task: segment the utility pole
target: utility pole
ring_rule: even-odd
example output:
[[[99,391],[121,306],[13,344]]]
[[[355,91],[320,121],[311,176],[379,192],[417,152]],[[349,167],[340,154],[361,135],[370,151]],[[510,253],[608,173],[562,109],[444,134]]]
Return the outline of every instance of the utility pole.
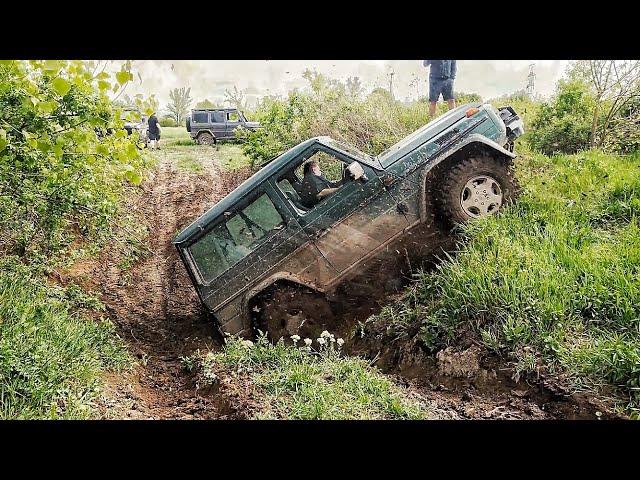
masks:
[[[390,79],[389,82],[389,91],[392,99],[394,98],[393,91],[393,77],[395,74],[393,70],[392,68],[389,74]]]
[[[535,94],[535,79],[536,75],[534,70],[535,64],[530,64],[529,67],[529,73],[527,79],[526,93],[532,100]]]

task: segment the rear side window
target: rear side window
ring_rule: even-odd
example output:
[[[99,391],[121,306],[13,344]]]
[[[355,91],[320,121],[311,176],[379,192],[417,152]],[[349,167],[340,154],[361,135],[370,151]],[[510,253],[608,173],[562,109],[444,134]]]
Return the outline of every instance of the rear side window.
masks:
[[[194,112],[192,116],[192,122],[195,123],[207,123],[208,121],[208,114],[205,112]]]
[[[280,228],[284,222],[267,194],[263,194],[242,210],[229,217],[224,221],[218,224],[215,228],[189,248],[192,257],[204,281],[208,282],[215,278],[244,258],[264,242],[271,232]]]
[[[211,113],[211,121],[214,123],[224,123],[225,121],[225,116],[224,112],[218,111]]]

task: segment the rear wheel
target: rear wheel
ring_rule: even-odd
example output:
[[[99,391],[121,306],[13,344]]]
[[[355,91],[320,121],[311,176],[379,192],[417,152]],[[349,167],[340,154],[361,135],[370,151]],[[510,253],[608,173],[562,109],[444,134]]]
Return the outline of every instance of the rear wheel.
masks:
[[[469,220],[495,214],[504,206],[514,201],[519,191],[519,187],[513,171],[513,162],[509,159],[501,159],[485,156],[477,156],[468,158],[454,166],[444,173],[437,197],[438,206],[442,214],[450,221],[455,224],[465,223]]]
[[[211,145],[215,144],[215,139],[211,133],[207,132],[200,132],[202,133],[198,134],[197,139],[198,144],[203,145]]]
[[[325,296],[309,289],[287,286],[282,286],[260,294],[253,308],[256,329],[267,333],[269,340],[275,343],[282,337],[289,344],[291,335],[299,335],[302,339],[307,338],[315,339],[319,337],[322,331],[326,330],[332,333],[336,331],[336,318]]]

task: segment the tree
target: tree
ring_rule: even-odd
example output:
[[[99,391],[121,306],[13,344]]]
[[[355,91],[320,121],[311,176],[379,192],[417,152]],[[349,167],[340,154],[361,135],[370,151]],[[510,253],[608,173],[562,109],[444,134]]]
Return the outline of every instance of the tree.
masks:
[[[590,143],[592,148],[603,146],[610,132],[609,128],[613,120],[619,116],[618,114],[628,106],[630,102],[640,96],[640,60],[587,60],[577,62],[570,67],[569,77],[587,80],[594,92],[595,98],[595,106],[592,113]]]
[[[211,101],[207,99],[204,100],[199,102],[194,106],[197,108],[205,109],[210,108],[216,108],[216,105]]]
[[[240,110],[246,108],[246,100],[243,91],[239,90],[234,84],[233,91],[225,90],[224,94],[225,98],[225,102],[229,103],[232,106]]]
[[[363,90],[363,86],[361,82],[359,77],[349,77],[346,82],[346,86],[347,94],[352,98],[356,99],[360,98]]]
[[[170,101],[167,105],[167,109],[175,120],[177,124],[180,124],[187,114],[192,101],[190,94],[190,88],[183,87],[174,89],[170,92]]]

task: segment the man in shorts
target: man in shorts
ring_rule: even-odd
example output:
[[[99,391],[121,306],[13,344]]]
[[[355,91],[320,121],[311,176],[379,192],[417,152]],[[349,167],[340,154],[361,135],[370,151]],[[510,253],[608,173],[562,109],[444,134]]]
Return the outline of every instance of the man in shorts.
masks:
[[[455,102],[453,86],[457,71],[456,60],[423,60],[423,66],[430,67],[429,78],[429,112],[431,117],[434,117],[438,100],[441,95],[448,104],[449,109],[455,108]]]

